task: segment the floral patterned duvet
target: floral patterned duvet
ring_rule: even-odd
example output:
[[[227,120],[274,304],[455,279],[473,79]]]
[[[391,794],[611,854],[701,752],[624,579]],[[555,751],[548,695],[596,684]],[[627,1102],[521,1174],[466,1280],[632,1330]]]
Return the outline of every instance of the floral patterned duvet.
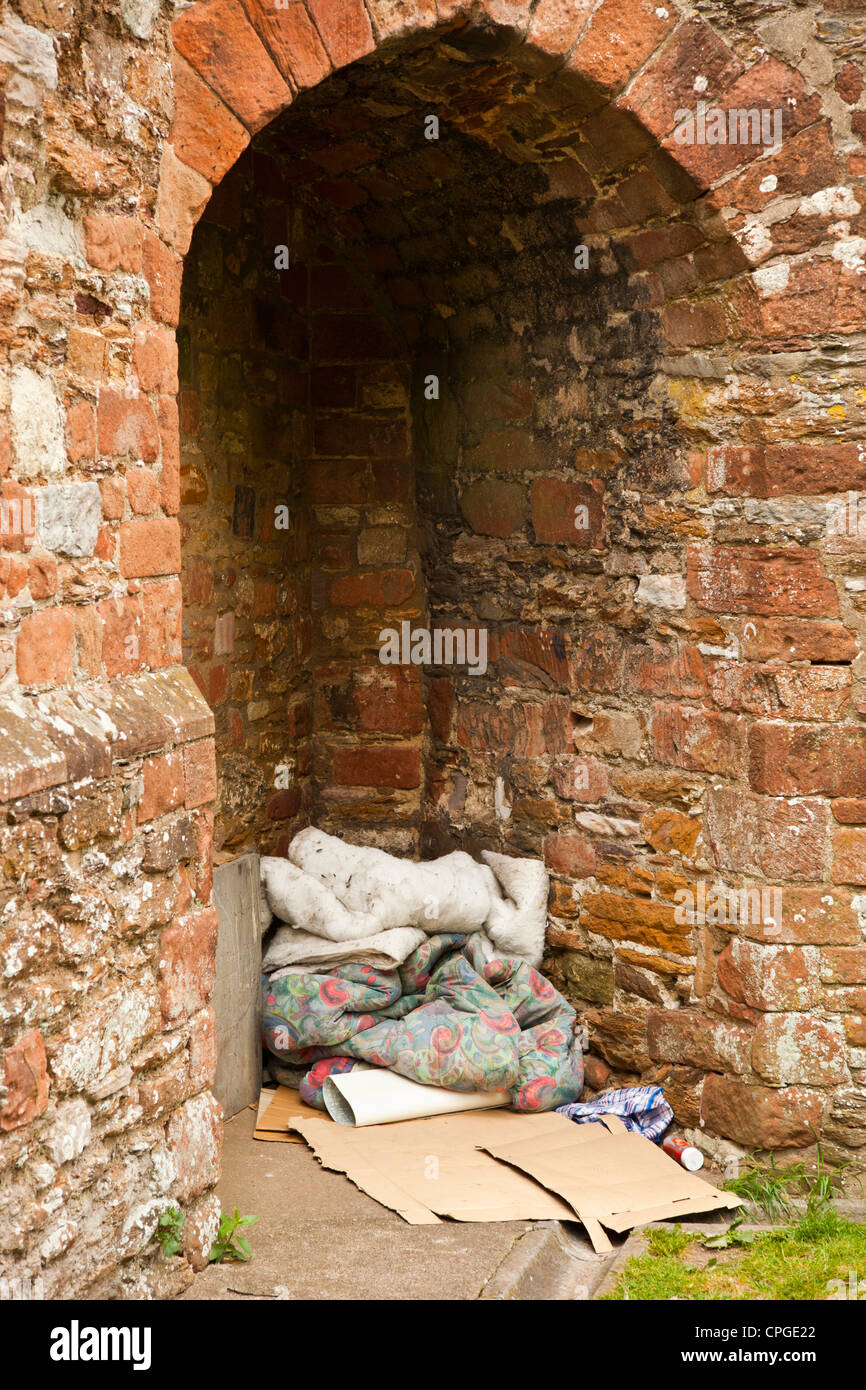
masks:
[[[324,1110],[321,1089],[328,1073],[349,1071],[359,1062],[388,1068],[417,1082],[465,1092],[509,1090],[514,1110],[543,1111],[578,1099],[583,1085],[583,1058],[575,1032],[575,1012],[560,995],[530,964],[515,956],[497,956],[485,962],[478,944],[462,934],[431,935],[396,970],[384,971],[354,962],[324,974],[298,970],[264,980],[264,1046],[278,1059],[281,1079],[293,1081],[306,1102]]]

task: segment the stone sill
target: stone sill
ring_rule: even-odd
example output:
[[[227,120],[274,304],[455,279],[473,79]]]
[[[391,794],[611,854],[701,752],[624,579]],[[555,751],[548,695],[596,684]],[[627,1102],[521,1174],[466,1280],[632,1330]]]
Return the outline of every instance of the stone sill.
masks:
[[[34,696],[19,695],[0,705],[0,804],[55,787],[108,776],[115,764],[214,734],[214,716],[188,671],[180,665],[163,670]]]

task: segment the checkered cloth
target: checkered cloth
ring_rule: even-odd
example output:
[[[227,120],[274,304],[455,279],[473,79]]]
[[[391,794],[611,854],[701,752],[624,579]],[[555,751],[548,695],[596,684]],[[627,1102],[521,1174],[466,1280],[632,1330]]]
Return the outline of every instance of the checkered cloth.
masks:
[[[595,1100],[582,1103],[570,1103],[557,1107],[557,1112],[579,1124],[599,1121],[603,1114],[613,1114],[621,1118],[628,1130],[638,1132],[658,1144],[673,1118],[673,1111],[665,1099],[661,1087],[647,1085],[613,1091],[600,1096]]]

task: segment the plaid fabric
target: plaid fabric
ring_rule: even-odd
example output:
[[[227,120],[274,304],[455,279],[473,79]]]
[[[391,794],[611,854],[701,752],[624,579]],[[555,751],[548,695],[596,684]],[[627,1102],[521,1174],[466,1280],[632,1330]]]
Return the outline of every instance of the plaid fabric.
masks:
[[[673,1118],[673,1111],[665,1099],[661,1087],[647,1085],[613,1091],[600,1096],[596,1100],[580,1103],[570,1103],[557,1107],[557,1112],[578,1123],[598,1122],[603,1114],[614,1114],[621,1118],[628,1129],[637,1132],[658,1144]]]

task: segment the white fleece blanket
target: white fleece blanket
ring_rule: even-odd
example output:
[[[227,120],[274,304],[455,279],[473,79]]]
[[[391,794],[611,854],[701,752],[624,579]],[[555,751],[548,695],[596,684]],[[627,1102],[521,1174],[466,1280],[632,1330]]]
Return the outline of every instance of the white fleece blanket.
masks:
[[[311,827],[300,832],[289,845],[289,858],[262,857],[261,876],[267,901],[274,915],[287,927],[277,929],[262,966],[266,971],[330,961],[333,966],[349,959],[377,963],[376,956],[400,964],[426,935],[441,932],[481,933],[480,941],[488,957],[498,952],[519,955],[535,966],[541,962],[547,918],[548,876],[542,862],[484,851],[482,865],[460,850],[434,861],[420,863],[402,859],[375,848],[351,845]],[[342,949],[330,956],[323,943],[333,943]],[[313,946],[308,937],[319,938],[320,946]]]

